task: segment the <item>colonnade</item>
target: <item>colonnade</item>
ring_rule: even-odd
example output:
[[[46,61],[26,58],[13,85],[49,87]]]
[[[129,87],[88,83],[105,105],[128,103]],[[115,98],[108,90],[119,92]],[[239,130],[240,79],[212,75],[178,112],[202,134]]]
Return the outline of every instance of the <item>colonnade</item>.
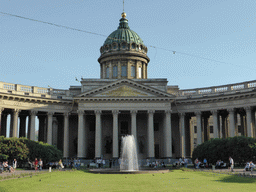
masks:
[[[255,120],[255,108],[250,106],[249,107],[239,108],[232,108],[217,110],[203,111],[205,110],[199,111],[187,112],[179,113],[179,121],[180,143],[180,156],[183,157],[187,156],[191,156],[192,152],[194,148],[194,144],[199,145],[204,142],[212,138],[225,138],[230,137],[239,136],[238,131],[238,125],[237,116],[239,113],[241,122],[240,124],[242,135],[249,137],[256,137]],[[194,127],[189,124],[187,128],[185,124],[187,117],[189,120],[192,116],[196,118],[196,134],[194,128]],[[210,134],[209,123],[209,117],[212,116],[212,120],[213,132],[214,133]],[[186,128],[190,130],[190,134],[186,135],[184,133]],[[190,142],[185,142],[188,141],[185,137],[190,137]],[[194,143],[194,138],[196,138],[196,143]],[[190,144],[190,146],[186,145]]]

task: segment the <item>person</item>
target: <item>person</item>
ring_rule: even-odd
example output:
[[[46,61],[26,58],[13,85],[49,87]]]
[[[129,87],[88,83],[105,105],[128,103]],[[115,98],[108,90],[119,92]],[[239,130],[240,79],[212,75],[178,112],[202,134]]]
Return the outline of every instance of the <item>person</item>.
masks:
[[[15,170],[17,167],[17,160],[15,158],[13,161],[13,169]]]
[[[43,162],[42,159],[39,159],[38,165],[39,167],[40,172],[41,171],[43,166]]]
[[[110,159],[109,162],[109,168],[112,168],[112,159]]]
[[[38,170],[38,162],[37,158],[35,158],[34,165],[35,171]]]
[[[199,168],[198,165],[199,162],[197,157],[194,162],[194,166],[197,170]]]
[[[186,158],[184,158],[184,165],[186,169],[188,164],[188,159]]]
[[[255,165],[251,160],[249,166],[249,167],[251,171],[251,175],[254,169]]]
[[[58,163],[59,172],[60,171],[64,168],[64,167],[62,163],[62,162],[61,158]]]
[[[12,173],[14,171],[12,167],[8,165],[8,161],[7,161],[3,163],[3,167],[6,168],[7,168],[8,171]]]
[[[250,167],[250,162],[247,162],[243,171],[246,172],[244,171],[249,171]]]
[[[203,162],[205,169],[207,166],[207,160],[208,159],[204,158]]]
[[[233,172],[234,166],[234,161],[230,156],[229,158],[230,164],[230,168],[231,172]]]

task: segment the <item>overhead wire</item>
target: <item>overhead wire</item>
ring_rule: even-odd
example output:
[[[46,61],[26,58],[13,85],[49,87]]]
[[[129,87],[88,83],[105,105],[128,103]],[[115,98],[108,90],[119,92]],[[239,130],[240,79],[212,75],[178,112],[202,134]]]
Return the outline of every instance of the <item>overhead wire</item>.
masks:
[[[23,19],[32,21],[46,24],[51,25],[57,27],[64,28],[72,30],[86,33],[94,35],[101,36],[106,38],[111,39],[115,41],[122,41],[122,39],[112,38],[106,35],[98,33],[85,30],[80,29],[67,26],[44,21],[39,20],[26,17],[17,15],[4,12],[1,12],[0,10],[0,13],[6,15]],[[187,53],[173,50],[168,49],[155,46],[151,45],[146,45],[149,47],[153,48],[157,50],[158,49],[170,52],[174,54],[179,54],[188,56],[205,60],[221,64],[220,63],[233,66],[240,67],[244,68],[244,66],[239,65],[216,60],[200,56]],[[247,69],[252,70],[256,70],[256,69],[252,68],[246,67]]]

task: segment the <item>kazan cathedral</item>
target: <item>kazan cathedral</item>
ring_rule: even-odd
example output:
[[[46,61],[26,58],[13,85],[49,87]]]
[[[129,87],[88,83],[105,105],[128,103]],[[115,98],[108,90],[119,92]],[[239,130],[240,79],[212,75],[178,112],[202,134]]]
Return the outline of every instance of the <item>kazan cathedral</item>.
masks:
[[[90,79],[82,78],[79,86],[71,86],[66,90],[23,85],[0,82],[0,135],[7,136],[7,130],[10,137],[26,137],[32,140],[37,140],[53,145],[62,150],[65,158],[77,157],[83,159],[105,158],[104,159],[120,158],[121,136],[134,135],[138,147],[138,155],[140,159],[157,159],[191,157],[194,147],[212,138],[225,138],[243,135],[249,137],[256,137],[255,120],[256,98],[256,81],[250,81],[211,87],[181,90],[178,86],[170,86],[165,78],[154,79],[148,78],[147,69],[150,60],[147,55],[147,48],[138,34],[130,29],[125,13],[122,14],[118,28],[108,36],[100,50],[101,55],[98,60],[100,67],[100,79]]]

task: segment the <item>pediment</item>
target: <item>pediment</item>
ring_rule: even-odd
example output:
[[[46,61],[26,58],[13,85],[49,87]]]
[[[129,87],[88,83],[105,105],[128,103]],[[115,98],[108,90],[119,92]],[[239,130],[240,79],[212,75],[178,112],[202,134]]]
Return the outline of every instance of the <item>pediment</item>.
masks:
[[[83,98],[167,98],[172,98],[176,97],[172,95],[152,87],[140,84],[131,80],[125,79],[122,80],[118,80],[114,82],[104,86],[83,93],[77,96],[76,99]]]

